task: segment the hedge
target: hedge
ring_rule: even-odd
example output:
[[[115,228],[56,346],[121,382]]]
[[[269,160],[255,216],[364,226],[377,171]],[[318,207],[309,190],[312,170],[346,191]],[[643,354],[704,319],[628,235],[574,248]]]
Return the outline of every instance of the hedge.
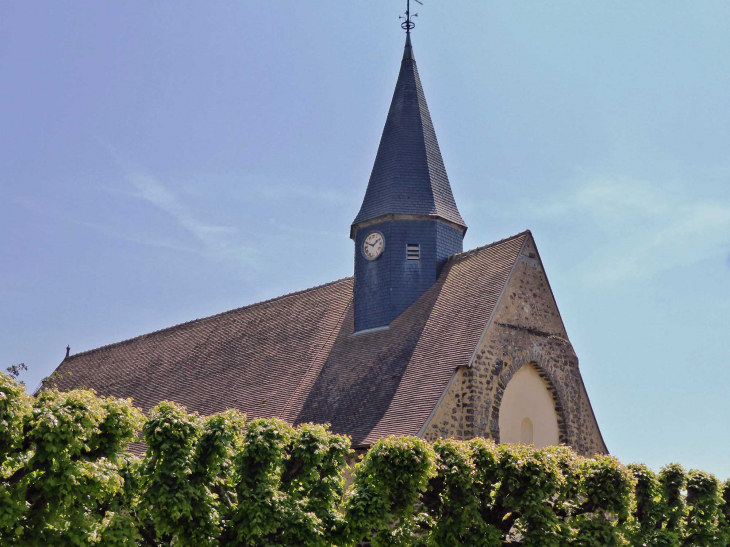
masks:
[[[485,440],[425,442],[416,438],[388,438],[378,441],[357,462],[346,484],[353,455],[348,437],[332,434],[326,426],[309,424],[294,427],[276,418],[249,421],[235,410],[202,418],[171,402],[159,403],[146,417],[127,400],[102,397],[85,390],[61,392],[48,388],[33,398],[9,376],[0,375],[0,545],[107,546],[414,546],[725,546],[730,544],[730,483],[720,483],[713,475],[672,464],[655,473],[643,464],[623,465],[610,455],[583,459],[567,447],[537,448],[496,444]],[[125,452],[130,442],[143,440],[147,449],[141,458]]]

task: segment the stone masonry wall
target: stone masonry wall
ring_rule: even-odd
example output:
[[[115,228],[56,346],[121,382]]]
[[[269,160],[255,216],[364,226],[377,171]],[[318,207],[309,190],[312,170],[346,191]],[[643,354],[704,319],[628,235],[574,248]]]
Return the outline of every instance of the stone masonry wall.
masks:
[[[499,409],[506,385],[519,368],[531,362],[546,383],[555,403],[561,443],[571,445],[579,454],[590,455],[607,452],[580,376],[578,359],[567,336],[532,237],[526,242],[506,289],[470,367],[462,367],[457,371],[440,404],[424,431],[423,438],[432,441],[439,438],[469,439],[475,437],[486,437],[499,442]]]

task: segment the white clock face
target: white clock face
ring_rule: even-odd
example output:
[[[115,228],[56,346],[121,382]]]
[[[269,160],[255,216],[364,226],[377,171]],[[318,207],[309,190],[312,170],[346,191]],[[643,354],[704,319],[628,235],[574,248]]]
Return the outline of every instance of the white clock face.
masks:
[[[378,232],[373,232],[367,236],[363,242],[362,251],[365,257],[369,260],[375,260],[381,255],[384,249],[384,238],[382,234]]]

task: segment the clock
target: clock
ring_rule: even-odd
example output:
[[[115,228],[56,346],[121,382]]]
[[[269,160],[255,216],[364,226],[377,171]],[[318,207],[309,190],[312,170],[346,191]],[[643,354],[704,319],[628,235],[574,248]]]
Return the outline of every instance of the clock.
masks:
[[[384,249],[385,243],[384,237],[381,233],[376,231],[369,234],[364,240],[362,246],[362,252],[366,259],[371,260],[377,259],[382,253]]]

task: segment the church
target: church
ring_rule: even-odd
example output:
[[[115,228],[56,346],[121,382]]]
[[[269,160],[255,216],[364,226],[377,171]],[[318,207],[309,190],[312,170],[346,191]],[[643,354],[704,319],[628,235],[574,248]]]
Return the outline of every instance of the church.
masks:
[[[354,243],[354,276],[69,356],[57,368],[60,390],[82,385],[103,395],[130,398],[145,412],[162,400],[171,400],[205,416],[232,408],[246,413],[248,418],[279,417],[291,423],[329,423],[333,432],[350,435],[354,447],[365,448],[385,436],[416,436],[426,439],[487,437],[497,442],[534,444],[539,447],[566,443],[583,456],[608,453],[582,379],[578,361],[563,323],[532,234],[528,231],[464,252],[463,241],[467,228],[454,199],[417,69],[409,27],[405,25],[406,41],[393,98],[362,205],[348,231]]]

